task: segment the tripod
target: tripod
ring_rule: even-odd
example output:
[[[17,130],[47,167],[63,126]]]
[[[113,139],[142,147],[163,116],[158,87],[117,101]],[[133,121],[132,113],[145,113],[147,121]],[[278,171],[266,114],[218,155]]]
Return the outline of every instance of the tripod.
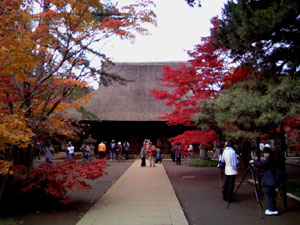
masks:
[[[234,193],[233,196],[233,198],[236,194],[241,185],[248,174],[250,171],[251,176],[253,180],[255,189],[256,201],[258,205],[258,207],[260,218],[262,218],[262,205],[258,189],[255,175],[253,165],[250,164],[246,172],[241,180]],[[229,208],[229,206],[231,202],[228,202],[227,208]]]

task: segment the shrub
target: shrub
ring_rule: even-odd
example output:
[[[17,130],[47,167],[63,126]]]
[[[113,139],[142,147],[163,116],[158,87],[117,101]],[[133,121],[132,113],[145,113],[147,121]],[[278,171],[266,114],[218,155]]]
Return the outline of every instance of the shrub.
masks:
[[[211,160],[204,160],[194,159],[190,159],[192,160],[188,161],[188,166],[195,167],[216,167],[218,163],[217,161]]]
[[[287,182],[287,192],[292,194],[298,197],[300,197],[300,180],[292,179],[288,179]]]
[[[25,192],[32,191],[43,191],[47,194],[54,196],[54,197],[62,200],[60,201],[66,203],[70,200],[66,193],[78,190],[85,190],[92,188],[83,180],[88,179],[93,180],[100,177],[106,173],[102,170],[107,167],[106,160],[100,159],[95,160],[88,162],[80,162],[73,160],[68,159],[60,163],[55,164],[47,163],[47,162],[40,164],[37,168],[33,169],[28,173],[21,175],[17,176],[17,180],[20,181],[21,180],[24,185],[21,190]]]

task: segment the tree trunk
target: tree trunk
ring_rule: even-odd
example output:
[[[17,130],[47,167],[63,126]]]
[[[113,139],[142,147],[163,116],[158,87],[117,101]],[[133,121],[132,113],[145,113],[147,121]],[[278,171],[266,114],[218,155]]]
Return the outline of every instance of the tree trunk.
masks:
[[[257,157],[257,160],[260,161],[261,161],[261,157],[260,144],[260,137],[257,137],[256,139],[257,149],[256,153]],[[258,182],[259,193],[261,196],[262,192],[261,178],[260,173],[261,175],[260,168],[258,168],[258,175],[257,177],[259,178],[257,180]]]
[[[202,160],[206,160],[207,158],[207,148],[203,146],[200,145],[199,148],[200,148],[199,155],[200,153],[199,159]]]
[[[33,148],[31,145],[26,148],[22,149],[21,149],[15,146],[13,147],[11,151],[12,151],[13,160],[14,164],[22,165],[26,167],[26,171],[30,171],[33,167],[33,157],[34,155]]]
[[[1,215],[4,211],[3,198],[3,196],[4,192],[6,183],[8,179],[9,175],[10,174],[6,174],[3,178],[1,183],[0,196],[0,213]]]
[[[284,131],[284,125],[282,122],[280,125],[279,142],[279,148],[277,148],[277,157],[279,165],[279,169],[281,170],[283,177],[284,178],[286,178],[287,177],[286,172],[285,159],[286,161],[285,155],[287,148]],[[286,179],[284,179],[283,178],[281,186],[282,191],[283,203],[285,210],[288,208],[287,203],[287,192],[286,183]]]

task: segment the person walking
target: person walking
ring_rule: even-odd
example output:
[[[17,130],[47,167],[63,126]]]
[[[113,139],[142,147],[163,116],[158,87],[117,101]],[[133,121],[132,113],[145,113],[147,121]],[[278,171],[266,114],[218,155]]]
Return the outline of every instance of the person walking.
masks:
[[[100,157],[100,159],[106,158],[105,157],[106,146],[103,141],[101,141],[98,146],[98,150]]]
[[[276,167],[277,167],[275,158],[273,153],[269,144],[266,144],[264,147],[262,152],[265,159],[266,160],[260,161],[254,160],[250,160],[249,163],[253,165],[262,169],[262,178],[261,183],[264,188],[264,194],[268,205],[268,209],[265,210],[265,214],[270,216],[279,214],[276,205],[276,187],[278,186],[278,182],[276,179]]]
[[[215,141],[214,148],[215,146],[215,150],[213,156],[214,159],[219,159],[219,157],[221,154],[221,148],[222,150],[221,142],[219,141]]]
[[[82,152],[83,160],[83,162],[88,161],[90,161],[91,152],[91,148],[90,147],[88,144],[83,144],[81,148]]]
[[[233,197],[234,192],[234,188],[236,177],[238,173],[237,168],[237,158],[235,149],[234,149],[231,141],[227,141],[226,143],[225,141],[225,146],[226,146],[222,154],[221,158],[221,162],[225,162],[225,181],[223,191],[223,200],[230,202],[234,202],[234,195]]]
[[[66,156],[67,160],[69,157],[69,159],[73,159],[75,149],[74,146],[73,146],[71,141],[70,140],[67,147]]]
[[[155,160],[157,152],[155,145],[151,143],[149,149],[148,147],[148,152],[150,167],[156,167],[155,162]]]
[[[116,159],[116,147],[117,147],[116,143],[114,139],[112,139],[110,147],[110,159],[111,161]]]
[[[123,144],[125,156],[125,160],[128,160],[129,159],[129,155],[130,145],[128,141],[125,141]]]
[[[42,147],[40,142],[37,142],[35,146],[34,157],[34,159],[36,159],[40,160],[40,154],[42,150]]]
[[[144,143],[142,148],[141,149],[140,156],[142,161],[141,162],[141,167],[147,166],[146,165],[146,159],[147,149],[147,145],[148,144]]]
[[[177,165],[181,165],[181,161],[182,153],[183,152],[182,148],[180,144],[179,143],[176,147],[175,153],[176,159],[176,163]]]
[[[162,159],[163,155],[162,150],[161,148],[156,148],[157,153],[156,156],[155,163],[162,163]]]
[[[49,146],[47,146],[44,150],[45,158],[46,162],[51,163],[53,163],[54,159],[55,150],[54,149],[51,143],[50,142]]]
[[[176,149],[176,145],[172,145],[171,150],[170,148],[170,153],[172,161],[175,162],[176,158],[175,155]]]
[[[193,157],[193,146],[191,143],[188,148],[188,154],[189,152],[188,156],[188,160],[191,160]]]
[[[123,147],[121,142],[119,140],[117,147],[117,158],[120,162],[121,160],[124,161],[124,158],[122,154],[123,152]]]
[[[183,148],[184,160],[185,164],[187,164],[189,154],[188,149],[188,145],[187,145]]]

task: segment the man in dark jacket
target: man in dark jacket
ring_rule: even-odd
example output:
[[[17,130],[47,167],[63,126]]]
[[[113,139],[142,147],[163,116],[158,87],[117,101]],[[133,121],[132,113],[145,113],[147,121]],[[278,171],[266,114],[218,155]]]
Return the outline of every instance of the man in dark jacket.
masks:
[[[265,214],[268,215],[277,215],[278,213],[276,206],[276,199],[275,201],[276,193],[277,182],[276,177],[276,162],[274,158],[274,155],[271,149],[270,145],[266,144],[263,150],[263,153],[265,160],[263,161],[249,160],[250,164],[252,164],[256,167],[258,167],[262,169],[262,181],[261,183],[264,188],[264,190],[265,198],[268,204],[268,209],[266,209]]]

